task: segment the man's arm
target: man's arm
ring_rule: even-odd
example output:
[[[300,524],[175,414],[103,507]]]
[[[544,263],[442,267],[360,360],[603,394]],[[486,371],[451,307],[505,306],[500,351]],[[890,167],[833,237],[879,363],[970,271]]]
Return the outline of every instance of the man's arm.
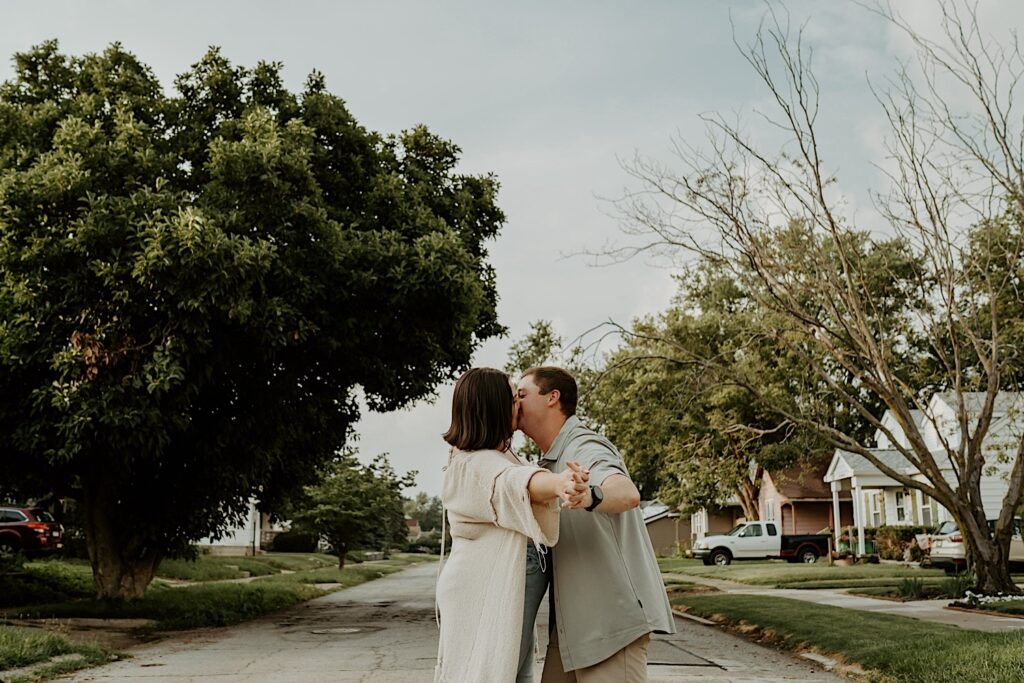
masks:
[[[605,478],[600,486],[605,499],[593,510],[604,513],[620,513],[638,507],[640,502],[640,494],[630,478],[623,474],[611,474]],[[589,487],[583,501],[583,508],[589,507],[593,501]]]

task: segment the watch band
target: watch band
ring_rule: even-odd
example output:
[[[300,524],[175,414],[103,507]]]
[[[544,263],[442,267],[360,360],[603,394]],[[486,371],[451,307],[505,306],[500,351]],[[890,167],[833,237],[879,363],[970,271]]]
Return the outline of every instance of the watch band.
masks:
[[[586,511],[591,512],[595,510],[603,501],[603,492],[599,486],[595,485],[591,485],[590,488],[592,499],[590,506],[584,508]]]

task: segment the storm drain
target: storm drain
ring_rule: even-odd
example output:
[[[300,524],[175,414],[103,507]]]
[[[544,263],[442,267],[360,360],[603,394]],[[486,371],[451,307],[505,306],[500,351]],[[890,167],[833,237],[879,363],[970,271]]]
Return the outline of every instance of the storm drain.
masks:
[[[320,635],[350,635],[360,633],[377,631],[382,630],[383,627],[365,626],[363,627],[340,627],[317,629],[311,630],[310,633]]]

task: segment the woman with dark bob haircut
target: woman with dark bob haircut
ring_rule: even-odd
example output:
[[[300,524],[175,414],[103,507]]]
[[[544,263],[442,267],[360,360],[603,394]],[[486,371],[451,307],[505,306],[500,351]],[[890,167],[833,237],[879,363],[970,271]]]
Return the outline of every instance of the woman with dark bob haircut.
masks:
[[[509,447],[518,422],[518,398],[509,376],[491,368],[473,368],[462,375],[455,385],[452,408],[452,423],[443,438],[453,447],[445,471],[441,497],[451,529],[452,545],[450,557],[442,560],[435,598],[440,612],[440,639],[434,683],[462,683],[479,682],[512,683],[517,680],[523,624],[527,542],[550,547],[558,541],[560,496],[567,508],[580,508],[587,489],[587,473],[575,463],[559,475],[524,462]],[[526,672],[519,680],[532,679],[532,657]]]

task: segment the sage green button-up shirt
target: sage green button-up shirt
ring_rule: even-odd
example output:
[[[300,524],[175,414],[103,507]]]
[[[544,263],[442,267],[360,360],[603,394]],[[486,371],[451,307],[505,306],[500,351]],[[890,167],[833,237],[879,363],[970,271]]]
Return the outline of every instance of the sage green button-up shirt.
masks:
[[[603,661],[636,639],[651,632],[675,633],[675,625],[652,545],[639,509],[635,508],[621,513],[588,512],[584,510],[561,510],[559,543],[551,548],[554,573],[552,598],[560,652],[565,672],[587,667]],[[590,483],[599,485],[611,474],[629,475],[620,454],[608,440],[582,425],[574,415],[566,421],[548,452],[537,463],[555,473],[563,472],[567,460],[576,460],[590,470]]]

